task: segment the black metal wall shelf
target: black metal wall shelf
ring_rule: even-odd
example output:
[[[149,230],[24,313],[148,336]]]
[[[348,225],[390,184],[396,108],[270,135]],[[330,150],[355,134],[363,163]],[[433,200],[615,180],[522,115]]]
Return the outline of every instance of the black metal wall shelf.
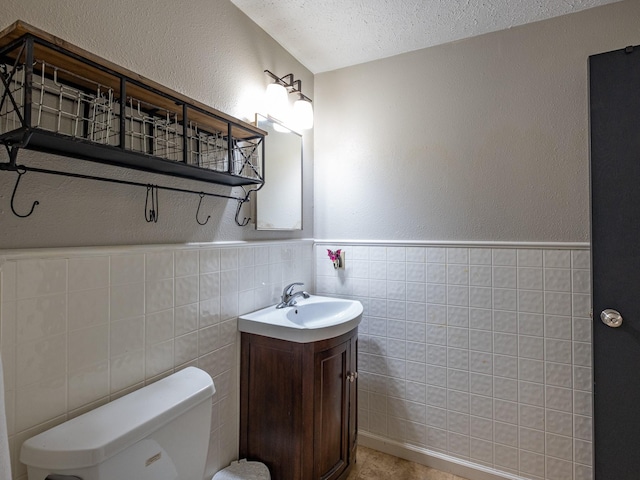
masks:
[[[9,164],[0,164],[0,170],[20,171],[16,161],[18,149],[24,148],[117,166],[231,186],[261,186],[264,182],[264,131],[171,90],[18,20],[0,34],[0,143],[4,144],[9,154]],[[247,196],[236,200],[242,203],[248,200]]]
[[[86,141],[69,139],[61,135],[36,129],[35,130],[19,129],[0,136],[0,142],[13,148],[27,148],[31,150],[57,154],[80,159],[99,162],[116,166],[132,168],[150,172],[175,176],[231,186],[237,186],[259,184],[263,182],[230,173],[207,169],[136,152],[128,151],[109,146],[92,144]],[[25,134],[28,140],[22,144]]]

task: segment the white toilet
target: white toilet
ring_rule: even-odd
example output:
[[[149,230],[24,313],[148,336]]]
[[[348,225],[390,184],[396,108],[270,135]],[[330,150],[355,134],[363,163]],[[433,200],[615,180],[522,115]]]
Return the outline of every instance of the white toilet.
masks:
[[[26,441],[21,448],[20,461],[28,466],[28,480],[77,480],[203,480],[210,434],[211,398],[215,390],[211,377],[205,372],[194,367],[190,367],[44,432]]]

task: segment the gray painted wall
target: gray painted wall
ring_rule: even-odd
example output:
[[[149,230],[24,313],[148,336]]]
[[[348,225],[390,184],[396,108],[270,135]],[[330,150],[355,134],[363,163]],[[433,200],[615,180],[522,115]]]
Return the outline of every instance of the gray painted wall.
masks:
[[[595,9],[318,75],[315,79],[316,120],[315,137],[315,237],[323,239],[506,241],[587,241],[589,237],[589,177],[587,56],[639,43],[640,2],[626,1]]]
[[[114,0],[107,2],[83,2],[23,0],[5,0],[0,7],[0,29],[20,19],[179,92],[248,122],[253,122],[255,113],[261,108],[262,96],[269,79],[262,71],[268,69],[282,75],[292,72],[303,81],[306,91],[313,91],[313,75],[227,0],[182,2],[144,0],[140,1]],[[198,196],[160,191],[160,220],[156,225],[144,222],[145,189],[35,174],[24,175],[16,200],[16,208],[23,213],[36,198],[40,203],[32,217],[22,220],[12,216],[9,203],[16,175],[0,171],[0,248],[10,248],[195,242],[313,237],[312,204],[313,138],[309,132],[305,136],[304,232],[256,232],[251,225],[242,229],[233,222],[237,202],[208,198],[203,202],[211,219],[206,226],[199,226],[195,220]],[[19,163],[127,179],[221,193],[240,193],[225,187],[210,187],[203,183],[143,173],[75,160],[23,151],[18,158]],[[7,157],[3,149],[0,161],[6,161]]]

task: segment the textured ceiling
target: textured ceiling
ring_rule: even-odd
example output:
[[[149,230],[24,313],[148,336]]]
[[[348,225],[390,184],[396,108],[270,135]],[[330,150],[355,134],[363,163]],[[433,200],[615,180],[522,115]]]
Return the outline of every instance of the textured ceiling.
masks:
[[[453,41],[541,20],[615,2],[620,0],[230,0],[312,72],[319,73]]]

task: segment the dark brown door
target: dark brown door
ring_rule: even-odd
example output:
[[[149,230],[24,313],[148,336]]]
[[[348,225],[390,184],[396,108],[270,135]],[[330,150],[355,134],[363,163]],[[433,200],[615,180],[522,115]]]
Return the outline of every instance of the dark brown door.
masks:
[[[251,335],[242,334],[242,339],[240,441],[240,457],[260,461],[266,464],[274,480],[299,480],[305,477],[302,467],[303,446],[305,442],[301,395],[302,373],[302,357],[300,344]]]
[[[348,439],[349,425],[349,413],[350,373],[349,369],[351,362],[351,339],[341,344],[329,349],[315,353],[315,396],[314,400],[315,410],[315,430],[314,435],[315,454],[314,479],[330,480],[337,479],[349,464],[349,443]]]
[[[640,476],[640,49],[636,47],[593,56],[589,60],[590,90],[591,160],[593,313],[594,376],[594,468],[596,480],[637,480]],[[601,312],[608,310],[606,319],[612,326],[606,325],[601,319]],[[622,324],[616,328],[616,310],[622,316]]]

